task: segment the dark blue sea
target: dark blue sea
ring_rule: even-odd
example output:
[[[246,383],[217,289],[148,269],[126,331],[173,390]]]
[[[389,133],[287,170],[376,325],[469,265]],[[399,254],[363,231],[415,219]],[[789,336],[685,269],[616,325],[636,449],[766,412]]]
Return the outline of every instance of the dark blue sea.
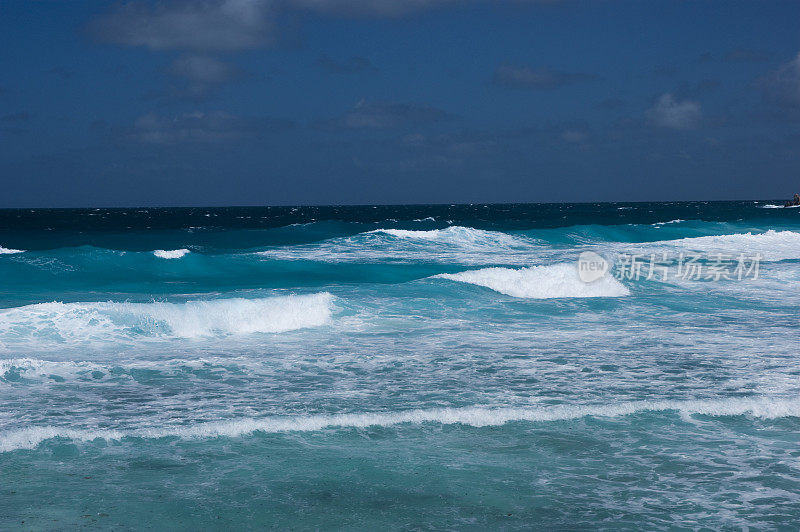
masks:
[[[353,529],[357,530],[632,529],[799,529],[800,519],[800,209],[783,208],[775,201],[403,206],[0,210],[0,529],[46,530]],[[579,264],[586,251],[601,262],[598,278],[586,279]]]

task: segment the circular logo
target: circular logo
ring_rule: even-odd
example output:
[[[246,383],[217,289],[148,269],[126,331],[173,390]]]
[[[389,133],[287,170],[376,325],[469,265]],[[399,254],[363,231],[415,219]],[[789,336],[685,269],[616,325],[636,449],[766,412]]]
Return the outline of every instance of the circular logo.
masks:
[[[586,283],[590,283],[600,279],[609,271],[609,264],[607,260],[600,255],[592,251],[584,251],[579,256],[577,264],[578,273],[580,280]]]

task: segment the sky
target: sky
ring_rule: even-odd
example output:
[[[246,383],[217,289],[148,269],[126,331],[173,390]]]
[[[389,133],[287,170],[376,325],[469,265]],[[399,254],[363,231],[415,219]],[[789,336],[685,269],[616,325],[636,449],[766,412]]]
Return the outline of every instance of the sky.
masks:
[[[644,201],[755,199],[787,199],[800,189],[800,1],[358,0],[133,0],[125,1],[1,0],[0,9],[0,207],[70,207]]]

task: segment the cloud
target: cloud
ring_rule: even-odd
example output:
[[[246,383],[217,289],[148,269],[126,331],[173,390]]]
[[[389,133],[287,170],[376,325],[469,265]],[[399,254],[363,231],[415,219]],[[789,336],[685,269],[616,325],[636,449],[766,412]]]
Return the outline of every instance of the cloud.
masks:
[[[452,6],[479,3],[489,4],[501,1],[509,3],[550,4],[558,3],[562,0],[283,0],[282,4],[287,8],[292,8],[311,12],[338,16],[391,18],[404,16],[428,10]]]
[[[344,61],[338,61],[323,53],[317,60],[317,65],[328,72],[334,74],[352,74],[365,72],[376,71],[377,69],[368,59],[360,56],[352,57]]]
[[[234,66],[212,57],[201,55],[186,55],[174,60],[169,67],[169,73],[174,77],[184,81],[186,85],[184,92],[190,97],[205,97],[209,91],[225,83],[243,78],[245,72]]]
[[[497,143],[495,138],[482,132],[461,131],[452,133],[429,135],[415,133],[402,136],[399,140],[401,145],[414,148],[431,149],[450,154],[471,155],[486,153],[495,147]]]
[[[101,41],[114,44],[145,47],[154,50],[229,51],[259,47],[268,42],[272,23],[271,15],[272,3],[267,0],[180,0],[178,1],[153,3],[142,1],[127,3],[91,22],[90,31]]]
[[[302,12],[333,16],[352,17],[395,18],[437,8],[475,2],[490,3],[490,0],[130,0],[95,18],[89,25],[90,32],[100,41],[113,44],[144,47],[153,50],[180,50],[198,52],[230,51],[256,48],[271,44],[279,27],[275,19],[282,14]],[[528,0],[526,2],[544,4],[557,2],[560,0]],[[511,3],[516,0],[502,0]]]
[[[578,130],[574,129],[568,129],[563,131],[561,137],[563,141],[570,143],[581,143],[587,139],[587,134],[583,131]]]
[[[728,52],[724,57],[725,61],[735,63],[761,63],[769,61],[771,55],[766,52],[760,50],[744,49],[735,49]]]
[[[596,79],[595,75],[584,73],[567,72],[545,68],[534,69],[526,66],[503,65],[497,68],[492,81],[496,85],[511,88],[516,88],[542,90],[550,90],[577,83]]]
[[[795,58],[781,65],[775,70],[756,82],[756,86],[761,89],[766,100],[781,106],[790,107],[800,107],[800,52]]]
[[[211,57],[205,56],[191,55],[176,59],[170,66],[170,72],[174,75],[188,80],[194,83],[209,84],[217,84],[232,80],[237,77],[240,73],[238,69],[228,64]]]
[[[383,102],[367,102],[361,101],[339,121],[340,125],[352,129],[376,129],[393,128],[434,123],[451,119],[452,115],[439,109],[425,105]]]
[[[237,141],[247,137],[253,137],[268,130],[283,129],[291,126],[290,122],[274,119],[248,120],[237,117],[224,112],[205,113],[201,112],[193,112],[170,118],[160,116],[154,113],[143,115],[136,120],[133,130],[129,135],[131,139],[144,144],[159,145],[194,144],[213,144]]]
[[[672,94],[666,93],[659,98],[653,107],[648,110],[646,114],[651,123],[659,127],[678,129],[690,129],[696,127],[701,117],[701,109],[699,103],[687,100],[679,101],[674,98]]]
[[[459,3],[464,3],[464,0],[289,0],[285,3],[294,8],[318,13],[345,16],[397,17],[424,10]]]

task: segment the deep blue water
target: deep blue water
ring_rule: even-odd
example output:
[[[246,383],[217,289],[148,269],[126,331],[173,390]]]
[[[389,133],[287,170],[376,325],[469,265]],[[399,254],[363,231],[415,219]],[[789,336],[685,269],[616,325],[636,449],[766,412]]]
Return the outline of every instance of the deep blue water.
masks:
[[[349,529],[716,528],[800,528],[800,310],[800,209],[773,208],[774,201],[676,203],[48,210],[0,210],[0,529],[119,529],[344,528]],[[579,277],[576,260],[587,249],[604,256],[612,269],[590,284]],[[625,276],[625,257],[658,258],[660,276]],[[685,275],[684,258],[692,256],[705,272],[724,257],[729,276]],[[737,278],[736,260],[749,261],[750,270]]]

